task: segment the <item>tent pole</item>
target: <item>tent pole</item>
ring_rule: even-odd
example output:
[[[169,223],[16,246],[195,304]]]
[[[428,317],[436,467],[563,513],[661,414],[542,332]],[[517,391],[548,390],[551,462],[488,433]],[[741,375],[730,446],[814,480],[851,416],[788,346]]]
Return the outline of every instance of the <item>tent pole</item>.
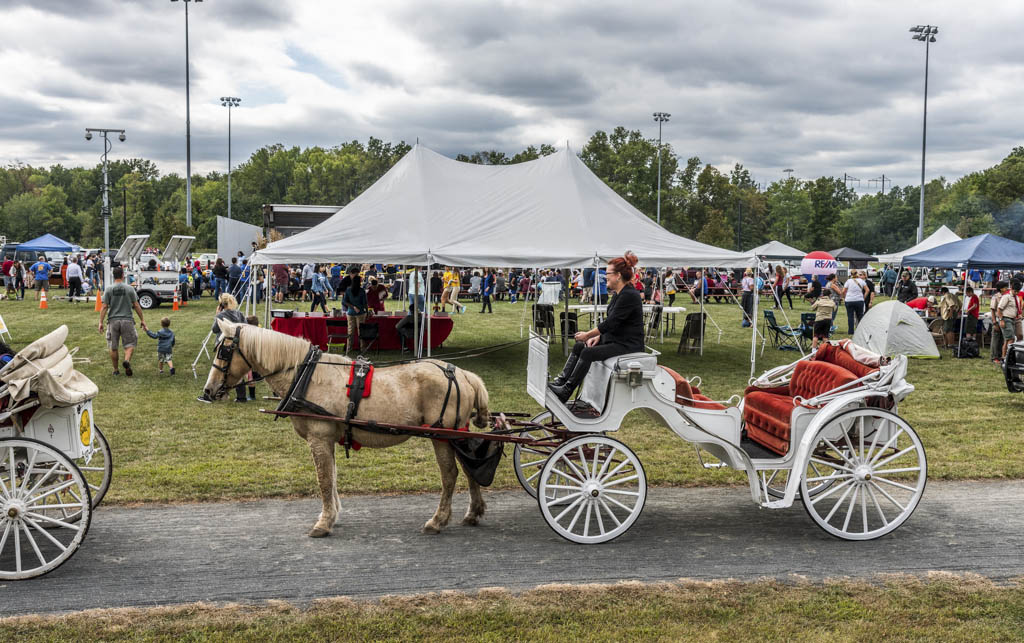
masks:
[[[700,325],[699,336],[700,340],[699,345],[699,356],[703,356],[704,338],[704,294],[708,268],[703,266],[701,274],[700,295],[700,310],[699,327]]]
[[[759,271],[759,261],[755,270],[754,287],[754,303],[753,318],[751,321],[751,326],[753,330],[752,334],[750,363],[751,361],[751,370],[750,377],[753,378],[755,373],[757,352],[756,345],[758,332],[756,322],[760,296],[759,290],[757,287],[757,274]]]
[[[571,290],[571,269],[563,269],[562,273],[566,284],[564,311],[564,322],[562,326],[563,357],[568,357],[568,345],[569,297]]]
[[[963,284],[964,297],[961,301],[961,309],[959,315],[960,319],[958,341],[956,347],[953,349],[959,352],[959,349],[962,344],[963,336],[963,327],[967,320],[965,313],[966,296],[967,278],[970,273],[970,265],[968,261],[965,268]],[[979,299],[979,310],[980,308],[980,297]]]
[[[426,319],[425,323],[427,327],[426,331],[427,357],[431,357],[432,318],[431,285],[430,281],[431,279],[432,255],[428,254],[428,264],[425,276],[426,284],[426,297],[425,301]]]

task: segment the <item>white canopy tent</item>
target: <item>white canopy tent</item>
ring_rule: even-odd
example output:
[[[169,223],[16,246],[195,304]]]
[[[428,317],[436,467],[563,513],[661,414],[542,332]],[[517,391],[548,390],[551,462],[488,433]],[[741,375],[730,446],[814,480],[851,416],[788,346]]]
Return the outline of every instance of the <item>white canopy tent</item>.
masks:
[[[890,264],[900,264],[904,256],[912,255],[952,242],[961,240],[961,237],[944,225],[942,226],[918,244],[901,252],[889,254],[881,254],[877,255],[878,260],[883,263]]]
[[[567,149],[537,160],[511,165],[489,166],[453,161],[418,144],[387,173],[342,210],[314,228],[273,243],[253,255],[253,263],[350,262],[380,262],[422,266],[437,263],[465,266],[551,267],[560,268],[591,266],[632,249],[644,266],[752,266],[753,256],[707,245],[670,233],[636,209],[595,176],[573,152]]]
[[[788,261],[799,262],[805,257],[807,253],[778,241],[771,241],[760,246],[751,249],[748,253],[752,254],[763,260],[772,261]]]
[[[549,267],[556,268],[592,267],[631,250],[639,257],[641,266],[692,266],[743,267],[757,264],[754,255],[722,249],[670,233],[623,199],[588,169],[569,148],[539,159],[512,165],[485,166],[451,160],[418,144],[376,182],[343,209],[315,227],[274,243],[253,254],[250,262],[264,264],[316,262],[377,262],[424,266],[436,263],[461,266]],[[421,339],[422,326],[415,331]]]

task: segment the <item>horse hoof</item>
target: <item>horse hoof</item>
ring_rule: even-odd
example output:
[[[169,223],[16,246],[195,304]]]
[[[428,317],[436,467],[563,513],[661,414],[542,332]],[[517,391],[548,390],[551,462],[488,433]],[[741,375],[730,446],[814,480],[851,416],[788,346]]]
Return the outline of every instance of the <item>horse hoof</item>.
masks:
[[[430,535],[436,535],[440,533],[440,529],[428,523],[422,529],[422,533]]]
[[[330,535],[330,530],[325,529],[321,528],[314,528],[308,533],[309,537],[314,538],[322,538]]]
[[[465,526],[477,526],[479,523],[479,517],[475,516],[466,516],[461,523]]]

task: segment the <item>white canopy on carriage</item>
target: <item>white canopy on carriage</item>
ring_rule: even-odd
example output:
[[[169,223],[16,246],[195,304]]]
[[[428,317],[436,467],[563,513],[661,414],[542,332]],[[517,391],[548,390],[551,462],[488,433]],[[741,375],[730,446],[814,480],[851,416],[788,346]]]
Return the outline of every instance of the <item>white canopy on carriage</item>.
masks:
[[[19,402],[28,398],[32,393],[36,393],[42,408],[66,407],[81,403],[94,398],[98,393],[98,386],[74,368],[72,354],[64,344],[68,334],[67,325],[61,325],[57,329],[33,342],[21,350],[0,371],[0,378],[14,401]]]
[[[566,149],[536,160],[512,165],[487,166],[454,161],[418,144],[385,175],[335,215],[311,229],[273,243],[251,256],[254,263],[351,262],[380,262],[413,265],[436,263],[464,266],[583,267],[621,255],[626,250],[634,251],[644,266],[753,266],[754,255],[717,248],[670,233],[624,200],[589,170],[576,154]]]

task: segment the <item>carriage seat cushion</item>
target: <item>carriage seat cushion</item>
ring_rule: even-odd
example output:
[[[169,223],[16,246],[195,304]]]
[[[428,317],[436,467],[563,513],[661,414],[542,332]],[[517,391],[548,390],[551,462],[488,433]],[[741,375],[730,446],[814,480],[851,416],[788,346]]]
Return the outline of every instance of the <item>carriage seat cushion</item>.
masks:
[[[608,359],[604,361],[605,366],[618,373],[628,371],[631,363],[638,363],[645,375],[650,374],[652,377],[658,365],[656,356],[646,353],[638,352],[636,353],[629,353]]]
[[[701,394],[700,389],[691,385],[687,379],[668,367],[662,366],[661,368],[671,375],[675,383],[676,402],[680,405],[703,409],[720,410],[725,410],[725,406],[713,401],[708,397]]]
[[[788,386],[765,390],[747,391],[744,400],[744,419],[748,437],[776,453],[785,454],[788,450],[790,439],[790,422],[796,395],[806,400],[858,379],[854,374],[842,367],[828,362],[803,360],[797,363]]]
[[[846,350],[843,347],[826,342],[820,347],[811,360],[831,363],[842,367],[854,374],[857,378],[861,378],[878,371],[877,367],[869,366],[858,361]]]

